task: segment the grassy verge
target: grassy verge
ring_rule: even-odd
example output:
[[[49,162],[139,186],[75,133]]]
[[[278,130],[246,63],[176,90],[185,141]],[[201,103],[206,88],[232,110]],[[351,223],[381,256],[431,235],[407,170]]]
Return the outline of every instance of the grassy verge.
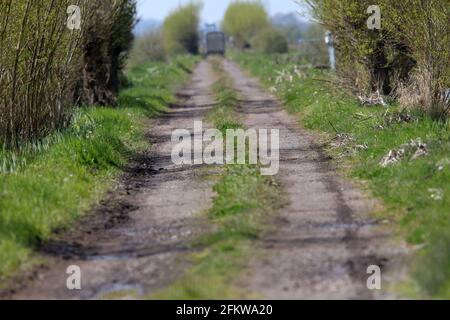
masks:
[[[246,265],[248,258],[257,254],[253,244],[267,228],[267,221],[268,217],[277,205],[279,196],[276,184],[272,179],[260,175],[259,166],[247,165],[226,165],[219,176],[214,188],[216,195],[213,201],[213,205],[207,214],[210,220],[217,226],[213,233],[199,239],[198,245],[206,247],[191,257],[193,265],[180,280],[168,288],[150,297],[161,299],[229,299],[238,297],[246,294],[232,285],[236,283],[236,278]],[[221,68],[220,60],[215,60],[212,64],[219,79],[212,87],[217,99],[217,104],[208,117],[216,128],[224,132],[228,129],[241,128],[242,126],[235,109],[237,101],[236,92],[230,87],[230,81]]]
[[[435,122],[423,114],[400,109],[396,104],[389,107],[361,107],[357,101],[342,90],[327,82],[332,76],[326,71],[321,71],[305,68],[297,61],[291,61],[288,56],[277,56],[249,55],[241,54],[233,58],[261,80],[272,92],[276,93],[289,112],[298,115],[305,127],[321,132],[328,146],[328,151],[347,173],[352,177],[366,181],[373,194],[385,201],[387,210],[379,214],[381,218],[393,220],[397,222],[402,233],[409,243],[423,245],[413,272],[413,279],[408,286],[408,294],[425,297],[450,298],[450,126],[449,122]],[[427,145],[428,155],[413,160],[410,154],[394,164],[386,167],[379,166],[380,160],[390,151],[419,138]]]
[[[119,108],[80,108],[75,113],[71,126],[63,132],[56,133],[43,140],[23,145],[19,151],[0,150],[0,280],[6,278],[15,272],[28,267],[38,260],[33,253],[33,246],[40,241],[44,241],[51,237],[53,229],[67,226],[75,219],[87,211],[91,205],[100,199],[106,190],[112,186],[122,167],[130,160],[131,156],[147,146],[144,135],[147,129],[146,119],[163,111],[174,99],[173,94],[174,84],[180,84],[188,75],[184,69],[192,67],[194,60],[187,57],[179,57],[169,64],[150,63],[128,71],[129,87],[121,92]]]
[[[212,89],[216,97],[217,103],[208,116],[208,121],[214,124],[214,128],[220,130],[224,135],[227,129],[235,129],[243,127],[235,108],[237,104],[238,100],[236,92],[232,88],[231,80],[225,74],[221,64],[221,60],[217,59],[213,59],[211,62],[211,66],[214,72],[218,76],[218,80],[213,85]]]

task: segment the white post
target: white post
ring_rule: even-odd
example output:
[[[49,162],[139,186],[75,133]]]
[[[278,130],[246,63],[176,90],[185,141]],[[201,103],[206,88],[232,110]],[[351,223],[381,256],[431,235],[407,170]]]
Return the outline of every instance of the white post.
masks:
[[[325,42],[328,46],[328,48],[330,67],[333,71],[334,70],[336,69],[335,56],[335,52],[333,40],[333,36],[331,32],[330,31],[326,31]]]

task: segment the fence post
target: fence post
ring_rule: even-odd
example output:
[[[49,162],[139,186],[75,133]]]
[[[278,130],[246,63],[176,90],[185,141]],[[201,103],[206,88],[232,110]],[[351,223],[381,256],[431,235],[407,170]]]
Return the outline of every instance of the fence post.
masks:
[[[334,44],[333,37],[332,33],[330,31],[326,31],[325,42],[328,46],[329,59],[330,67],[333,71],[334,70],[336,69],[335,54]]]

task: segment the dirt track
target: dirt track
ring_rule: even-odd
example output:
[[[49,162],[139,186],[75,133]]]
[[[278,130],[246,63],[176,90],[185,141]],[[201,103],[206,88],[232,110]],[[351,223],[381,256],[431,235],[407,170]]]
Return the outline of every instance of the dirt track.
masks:
[[[211,181],[201,177],[208,172],[200,166],[193,167],[173,165],[171,159],[171,134],[174,129],[189,129],[192,133],[194,120],[201,120],[213,103],[213,98],[208,91],[213,80],[208,64],[204,62],[197,67],[190,85],[179,93],[180,101],[178,105],[172,107],[169,113],[152,123],[149,138],[153,145],[149,152],[139,156],[123,177],[120,186],[115,190],[87,217],[71,232],[61,235],[56,242],[44,245],[45,254],[51,258],[50,269],[39,271],[35,282],[28,283],[9,298],[18,299],[67,299],[76,298],[87,299],[107,297],[116,297],[120,298],[143,295],[168,285],[178,277],[188,265],[184,255],[192,250],[188,243],[209,228],[201,213],[209,207],[212,196]],[[82,271],[82,290],[69,291],[66,287],[66,270],[69,265],[79,265]]]
[[[58,236],[56,240],[43,248],[51,260],[50,269],[39,271],[35,280],[16,287],[17,291],[8,297],[24,299],[32,298],[45,299],[124,297],[147,294],[168,285],[181,275],[189,263],[184,256],[193,250],[189,245],[192,239],[211,228],[200,213],[210,206],[212,182],[201,178],[207,172],[203,166],[183,167],[172,165],[170,155],[171,149],[170,134],[175,129],[192,129],[194,120],[201,120],[214,102],[208,90],[214,80],[207,62],[202,62],[196,70],[190,86],[180,93],[181,101],[167,115],[154,122],[149,137],[154,144],[149,152],[140,156],[124,176],[118,190],[111,191],[107,198],[71,232]],[[289,202],[273,219],[278,229],[261,241],[258,246],[264,256],[262,260],[250,261],[249,269],[244,273],[244,289],[270,299],[352,298],[367,299],[393,297],[384,291],[375,293],[366,288],[366,268],[374,263],[382,268],[384,284],[397,277],[397,257],[405,255],[406,249],[391,237],[389,229],[379,226],[369,215],[376,203],[339,177],[311,135],[300,129],[296,121],[284,112],[274,98],[264,92],[255,80],[248,77],[231,62],[225,60],[224,65],[232,77],[243,98],[239,110],[244,116],[246,127],[280,129],[280,171],[278,178]],[[79,265],[82,270],[82,291],[70,291],[66,289],[66,268],[70,265]]]
[[[265,92],[255,80],[250,78],[233,63],[225,60],[224,66],[234,80],[235,86],[243,98],[239,111],[245,115],[245,125],[250,128],[268,128],[280,130],[280,170],[278,178],[287,197],[288,205],[281,209],[276,217],[277,231],[264,239],[260,246],[265,259],[253,262],[247,277],[247,289],[267,299],[357,299],[392,298],[393,296],[385,291],[372,291],[367,289],[366,281],[369,276],[366,272],[369,265],[376,265],[381,268],[384,287],[400,276],[401,259],[407,251],[406,247],[393,238],[390,230],[377,224],[369,215],[378,205],[339,176],[317,144],[315,137],[300,128],[296,120],[285,112],[276,100]]]

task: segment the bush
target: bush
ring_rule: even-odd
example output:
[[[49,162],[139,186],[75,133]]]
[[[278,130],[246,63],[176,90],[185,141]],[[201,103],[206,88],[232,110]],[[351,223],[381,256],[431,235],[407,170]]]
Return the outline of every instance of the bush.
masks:
[[[130,54],[129,65],[130,67],[134,67],[143,63],[150,61],[164,61],[166,58],[164,47],[163,39],[161,30],[151,30],[146,32],[141,36],[136,39]]]
[[[256,35],[253,41],[253,47],[260,52],[269,54],[276,53],[284,53],[288,52],[288,44],[286,38],[278,31],[273,28],[267,28]]]
[[[77,95],[81,103],[88,105],[115,105],[124,68],[128,52],[131,47],[133,39],[132,30],[135,22],[136,6],[136,0],[99,0],[89,2],[89,10],[84,29],[83,50],[84,55],[83,68],[83,77],[78,89]]]
[[[325,26],[329,30],[333,33],[336,47],[338,51],[338,67],[340,74],[354,84],[356,91],[365,94],[378,90],[384,93],[391,93],[390,80],[387,74],[387,66],[388,62],[385,53],[385,43],[381,32],[367,29],[366,22],[369,16],[366,12],[371,2],[367,0],[349,0],[345,2],[341,2],[326,0],[315,0],[311,1],[315,15]]]
[[[198,30],[200,18],[199,17],[201,6],[198,4],[193,3],[180,7],[172,12],[165,20],[163,26],[163,39],[165,51],[170,55],[190,53],[191,54],[198,54],[199,50],[199,35]]]
[[[67,13],[68,6],[72,4],[81,6],[82,10],[86,9],[85,1],[65,0],[53,1],[49,0],[35,1],[0,1],[0,8],[0,145],[5,144],[11,147],[18,147],[20,141],[35,139],[43,136],[52,130],[65,126],[69,118],[74,86],[77,75],[80,59],[79,43],[82,35],[80,31],[71,31],[66,27]]]
[[[369,16],[365,11],[372,3],[367,0],[351,0],[344,2],[320,0],[304,0],[310,4],[316,17],[334,34],[338,51],[338,66],[340,75],[349,80],[358,92],[371,92],[378,90],[384,94],[401,97],[400,102],[420,107],[437,119],[449,114],[450,104],[444,96],[444,90],[450,86],[450,23],[449,25],[450,8],[444,0],[412,0],[398,1],[382,0],[378,2],[382,15],[382,30],[369,30],[365,24]]]
[[[365,23],[370,16],[365,12],[372,3],[368,0],[349,0],[344,3],[335,1],[317,0],[308,1],[312,5],[314,14],[335,37],[335,45],[338,51],[338,67],[340,75],[351,82],[359,93],[367,94],[378,90],[386,95],[393,92],[393,86],[397,81],[394,77],[401,77],[409,72],[411,65],[405,57],[405,49],[400,46],[396,46],[390,41],[390,37],[385,30],[370,30]]]
[[[39,1],[27,0],[25,1],[0,1],[0,146],[5,144],[9,147],[18,148],[22,142],[38,139],[55,130],[66,127],[70,121],[73,107],[77,101],[90,105],[103,104],[114,104],[120,83],[120,75],[125,61],[127,49],[131,46],[136,0],[101,0],[97,1],[79,0],[45,0]],[[78,5],[81,10],[81,30],[68,30],[67,25],[67,10],[70,5]]]
[[[450,5],[444,1],[438,0],[421,1],[417,0],[406,0],[389,4],[389,9],[386,13],[386,27],[390,34],[395,34],[395,41],[404,44],[408,49],[408,55],[417,62],[417,66],[413,71],[410,78],[403,87],[400,96],[406,106],[419,107],[435,118],[439,119],[449,115],[450,109],[450,99],[444,96],[444,91],[450,86]],[[387,8],[387,0],[385,0],[385,7]]]
[[[237,1],[230,4],[225,14],[222,26],[223,30],[230,36],[232,37],[236,48],[243,49],[250,46],[254,37],[262,30],[266,29],[270,24],[268,16],[265,9],[261,3],[253,1]]]

